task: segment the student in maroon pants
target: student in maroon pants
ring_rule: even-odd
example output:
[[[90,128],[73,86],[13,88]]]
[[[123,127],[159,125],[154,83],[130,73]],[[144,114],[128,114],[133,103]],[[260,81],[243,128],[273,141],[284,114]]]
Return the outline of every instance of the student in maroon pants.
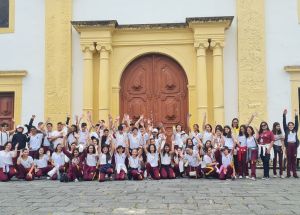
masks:
[[[299,140],[297,135],[298,129],[298,113],[296,109],[295,112],[295,124],[294,122],[290,122],[286,123],[286,118],[287,110],[285,109],[283,113],[283,125],[285,133],[285,144],[287,151],[287,177],[288,177],[292,176],[290,174],[291,170],[293,173],[293,177],[298,178],[296,171],[296,162],[297,152],[297,148],[299,145]]]
[[[34,162],[32,157],[30,156],[29,155],[29,150],[25,148],[21,151],[18,159],[17,160],[17,168],[18,172],[17,177],[19,179],[23,179],[27,181],[30,181],[34,179]]]
[[[13,165],[13,157],[14,159],[17,155],[17,153],[18,143],[16,146],[14,150],[15,151],[11,151],[12,147],[12,143],[10,142],[8,142],[4,144],[4,150],[1,150],[0,153],[0,163],[2,164],[0,167],[0,181],[5,182],[5,181],[9,181],[12,177],[16,175],[16,170]]]

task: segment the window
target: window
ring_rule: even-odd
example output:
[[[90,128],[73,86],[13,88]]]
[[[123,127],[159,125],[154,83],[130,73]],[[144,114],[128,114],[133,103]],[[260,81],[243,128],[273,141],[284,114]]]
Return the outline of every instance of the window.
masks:
[[[14,32],[14,8],[15,0],[0,0],[0,33],[9,33]]]

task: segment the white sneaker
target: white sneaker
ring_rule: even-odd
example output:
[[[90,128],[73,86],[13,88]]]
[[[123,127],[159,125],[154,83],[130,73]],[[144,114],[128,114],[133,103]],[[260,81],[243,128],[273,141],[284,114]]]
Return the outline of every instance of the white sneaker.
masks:
[[[45,179],[50,180],[51,178],[49,176]]]
[[[243,177],[244,176],[239,176],[239,179],[242,179]]]
[[[279,177],[283,179],[286,177],[282,175]]]
[[[246,176],[246,179],[249,179],[249,176]]]
[[[266,178],[264,177],[262,177],[262,180],[266,180]]]
[[[256,178],[255,177],[251,177],[251,180],[256,181]]]
[[[147,170],[145,170],[144,173],[144,178],[147,178]]]
[[[78,182],[78,181],[77,177],[74,181],[74,182]]]
[[[277,178],[277,175],[274,175],[273,178]]]

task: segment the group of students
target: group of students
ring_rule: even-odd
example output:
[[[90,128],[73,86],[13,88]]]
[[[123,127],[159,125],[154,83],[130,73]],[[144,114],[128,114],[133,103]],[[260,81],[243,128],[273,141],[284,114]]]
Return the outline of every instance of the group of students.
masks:
[[[121,123],[118,116],[114,121],[110,115],[108,125],[102,120],[95,125],[89,112],[86,117],[87,123],[81,121],[83,117],[75,117],[75,124],[71,124],[68,116],[65,123],[57,122],[57,129],[53,131],[53,125],[49,120],[37,123],[37,127],[33,126],[35,116],[33,115],[28,125],[22,126],[17,126],[15,130],[8,131],[8,123],[1,123],[0,140],[0,181],[8,181],[13,177],[25,180],[30,180],[46,178],[50,180],[59,180],[64,182],[84,180],[88,181],[97,180],[101,182],[112,180],[174,179],[179,177],[228,179],[245,178],[256,180],[256,163],[260,156],[264,168],[263,179],[269,179],[269,167],[270,155],[273,154],[273,169],[274,177],[277,177],[277,157],[279,161],[279,177],[284,178],[283,171],[283,157],[286,156],[287,162],[286,177],[291,177],[291,171],[294,177],[298,178],[296,170],[296,159],[299,142],[297,135],[298,127],[298,115],[295,109],[295,122],[286,122],[287,109],[283,111],[283,130],[278,122],[274,122],[272,131],[266,122],[261,122],[258,130],[249,125],[256,115],[252,115],[248,123],[244,125],[239,125],[239,119],[233,118],[231,127],[218,125],[213,129],[211,125],[206,123],[206,115],[204,114],[202,129],[196,124],[184,131],[181,125],[173,126],[173,132],[170,138],[161,122],[155,127],[150,119],[146,119],[142,116],[134,123],[126,113]]]

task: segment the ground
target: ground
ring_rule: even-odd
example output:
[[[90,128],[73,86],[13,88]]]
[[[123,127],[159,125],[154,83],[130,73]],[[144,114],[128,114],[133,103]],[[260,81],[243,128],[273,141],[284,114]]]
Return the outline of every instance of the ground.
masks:
[[[6,215],[13,214],[38,214],[57,215],[64,214],[68,215],[91,214],[248,214],[273,214],[283,215],[288,214],[300,214],[300,179],[289,178],[289,179],[272,178],[267,181],[259,179],[255,181],[243,179],[238,179],[234,181],[225,181],[202,179],[185,179],[150,181],[125,181],[121,182],[115,181],[109,181],[101,183],[95,181],[91,182],[78,182],[62,183],[58,181],[52,181],[42,180],[29,182],[19,181],[13,181],[5,183],[0,183],[0,214]],[[259,170],[259,176],[261,176],[261,170]]]

